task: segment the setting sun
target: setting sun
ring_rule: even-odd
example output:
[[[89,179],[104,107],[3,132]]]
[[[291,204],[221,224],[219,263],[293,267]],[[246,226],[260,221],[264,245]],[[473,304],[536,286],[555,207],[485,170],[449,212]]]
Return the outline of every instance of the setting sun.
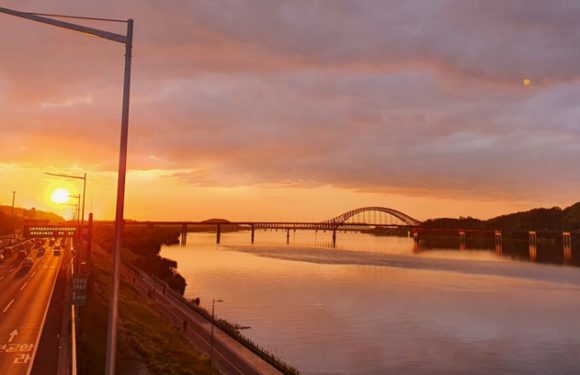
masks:
[[[51,200],[55,203],[60,204],[67,202],[70,194],[68,190],[61,188],[59,188],[54,191],[51,196]]]
[[[580,42],[580,0],[484,1],[480,0],[202,1],[98,1],[0,0],[0,36],[0,89],[0,374],[184,374],[243,375],[352,374],[580,375],[580,201],[579,144]]]

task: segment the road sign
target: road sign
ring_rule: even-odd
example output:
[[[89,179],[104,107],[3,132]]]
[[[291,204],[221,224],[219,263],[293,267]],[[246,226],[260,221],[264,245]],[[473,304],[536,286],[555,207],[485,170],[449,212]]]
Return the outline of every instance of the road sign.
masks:
[[[87,276],[75,276],[73,277],[72,300],[74,305],[81,306],[86,304],[87,294]]]
[[[79,227],[72,225],[24,225],[24,231],[23,236],[26,238],[38,238],[57,237],[61,237],[70,238],[74,237]]]

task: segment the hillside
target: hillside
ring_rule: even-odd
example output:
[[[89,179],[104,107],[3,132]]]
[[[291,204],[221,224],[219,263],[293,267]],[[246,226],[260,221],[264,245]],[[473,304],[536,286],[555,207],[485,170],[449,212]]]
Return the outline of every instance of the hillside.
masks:
[[[494,229],[512,231],[525,231],[529,230],[546,231],[571,231],[580,230],[580,201],[564,209],[559,207],[545,208],[537,208],[526,211],[519,212],[503,215],[486,220],[481,220],[473,218],[438,218],[425,221],[424,225],[428,226],[448,228],[469,228]]]
[[[21,218],[27,219],[31,219],[48,220],[51,222],[61,222],[65,220],[62,217],[50,212],[38,210],[34,208],[30,209],[15,207],[14,210],[14,216]],[[11,216],[11,206],[0,205],[0,215]]]
[[[64,221],[63,218],[51,212],[40,211],[34,208],[30,209],[26,209],[17,207],[14,208],[14,217],[11,213],[11,206],[0,206],[0,235],[13,233],[15,228],[21,228],[25,220],[48,220],[49,222],[56,223]]]
[[[119,298],[119,318],[117,374],[165,375],[219,375],[218,370],[212,367],[208,356],[197,350],[166,316],[162,314],[127,281],[123,279],[120,283]],[[105,249],[110,249],[110,244],[103,248],[99,242],[109,243],[108,233],[97,232],[92,254],[92,267],[87,294],[87,304],[79,307],[78,334],[78,366],[79,374],[90,375],[99,375],[104,373],[109,298],[111,278],[110,271],[112,267],[110,253]],[[137,256],[130,251],[122,252],[125,259]]]

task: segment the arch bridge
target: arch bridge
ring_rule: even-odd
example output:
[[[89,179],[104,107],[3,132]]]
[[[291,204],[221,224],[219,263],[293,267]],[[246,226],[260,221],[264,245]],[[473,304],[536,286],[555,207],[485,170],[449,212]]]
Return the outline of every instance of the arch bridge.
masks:
[[[216,242],[220,243],[221,234],[222,228],[234,227],[251,229],[252,244],[254,241],[254,234],[255,230],[286,230],[288,239],[290,230],[319,230],[332,232],[333,243],[335,242],[337,230],[355,230],[367,227],[392,228],[415,228],[421,226],[421,222],[402,212],[391,208],[371,206],[354,209],[346,212],[333,218],[319,222],[310,222],[268,221],[205,221],[201,222],[183,221],[170,222],[164,221],[126,221],[124,225],[155,225],[168,226],[179,225],[181,228],[181,243],[185,244],[189,228],[196,227],[215,227],[216,231]]]
[[[337,230],[358,230],[369,227],[391,228],[416,228],[422,224],[420,221],[400,211],[391,208],[371,206],[373,207],[363,207],[348,211],[331,219],[320,222],[264,222],[244,223],[250,226],[252,243],[254,243],[255,229],[286,230],[286,235],[287,243],[289,243],[290,235],[290,230],[317,230],[330,231],[332,234],[332,245],[335,246],[336,240]],[[217,241],[219,244],[219,226],[218,229]]]
[[[335,230],[344,227],[363,227],[367,226],[390,227],[414,227],[422,225],[420,221],[400,211],[389,208],[372,206],[374,207],[363,207],[348,211],[331,219],[320,222],[260,222],[250,223],[257,229],[281,229],[324,230]]]

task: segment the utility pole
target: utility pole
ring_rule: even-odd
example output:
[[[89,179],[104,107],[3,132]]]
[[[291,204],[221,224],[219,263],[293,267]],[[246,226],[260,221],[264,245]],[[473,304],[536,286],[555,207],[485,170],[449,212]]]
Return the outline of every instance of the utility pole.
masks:
[[[133,41],[133,19],[121,20],[87,17],[79,17],[63,15],[56,15],[22,12],[6,8],[0,7],[0,13],[6,14],[70,30],[76,31],[123,44],[125,48],[125,59],[123,89],[120,144],[118,174],[115,225],[111,295],[109,305],[106,362],[105,375],[114,375],[116,370],[117,334],[118,320],[118,302],[119,276],[122,244],[122,237],[125,191],[128,136],[130,92],[132,47]],[[126,35],[120,34],[59,20],[54,18],[82,19],[86,20],[116,22],[127,23]]]
[[[82,206],[82,212],[79,217],[80,217],[80,225],[83,226],[84,222],[85,205],[86,197],[86,189],[87,177],[86,172],[81,176],[72,175],[55,173],[45,172],[44,173],[44,174],[55,177],[59,177],[66,178],[70,179],[83,180]]]
[[[15,200],[16,191],[13,191],[12,203],[11,214],[12,218],[14,216],[14,212]]]
[[[81,228],[84,224],[85,209],[86,191],[86,171],[83,176],[83,184],[82,203],[82,207],[81,224]]]
[[[212,299],[212,310],[211,314],[212,318],[211,324],[210,345],[210,364],[214,365],[213,364],[213,360],[214,344],[214,334],[215,316],[214,311],[215,313],[215,304],[216,302],[220,303],[224,301],[220,299],[216,300],[216,298]]]

